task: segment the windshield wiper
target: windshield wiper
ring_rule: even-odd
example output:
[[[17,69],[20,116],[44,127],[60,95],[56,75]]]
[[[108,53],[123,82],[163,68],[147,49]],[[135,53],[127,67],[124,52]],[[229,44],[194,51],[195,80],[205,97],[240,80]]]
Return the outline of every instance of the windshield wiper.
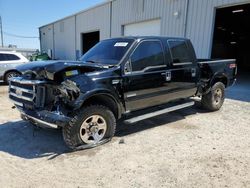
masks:
[[[100,66],[104,67],[102,68],[111,68],[115,66],[115,65],[104,64]]]
[[[111,68],[115,66],[116,65],[108,64],[103,64],[97,61],[92,60],[88,60],[84,62],[88,63],[92,63],[95,64],[100,67],[105,68]]]

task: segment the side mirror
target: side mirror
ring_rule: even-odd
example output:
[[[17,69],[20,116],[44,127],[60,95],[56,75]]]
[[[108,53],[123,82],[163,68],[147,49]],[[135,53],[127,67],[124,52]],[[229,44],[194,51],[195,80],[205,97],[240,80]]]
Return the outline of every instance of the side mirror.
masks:
[[[130,74],[132,72],[131,61],[132,60],[129,60],[125,63],[124,68],[124,73],[126,74]]]

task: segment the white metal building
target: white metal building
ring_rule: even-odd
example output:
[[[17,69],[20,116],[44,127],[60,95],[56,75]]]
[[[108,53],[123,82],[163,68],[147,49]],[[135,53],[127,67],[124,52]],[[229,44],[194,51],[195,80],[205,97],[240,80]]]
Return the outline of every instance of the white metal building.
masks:
[[[115,37],[133,35],[162,35],[174,37],[185,37],[190,38],[194,45],[198,57],[203,58],[219,57],[224,58],[235,58],[239,59],[241,65],[245,65],[249,67],[250,61],[249,49],[250,35],[250,0],[113,0],[104,3],[46,25],[39,28],[40,32],[41,48],[42,51],[50,52],[54,59],[76,59],[79,57],[100,40]]]

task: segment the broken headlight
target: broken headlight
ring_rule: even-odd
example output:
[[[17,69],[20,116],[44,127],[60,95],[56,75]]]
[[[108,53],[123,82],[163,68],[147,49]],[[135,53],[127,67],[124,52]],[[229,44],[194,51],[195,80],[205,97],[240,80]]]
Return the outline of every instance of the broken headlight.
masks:
[[[59,97],[65,101],[63,102],[70,102],[75,100],[79,97],[80,93],[80,89],[78,87],[76,83],[70,80],[65,80],[67,81],[62,82],[60,86],[59,85],[58,89],[60,93],[60,96]]]

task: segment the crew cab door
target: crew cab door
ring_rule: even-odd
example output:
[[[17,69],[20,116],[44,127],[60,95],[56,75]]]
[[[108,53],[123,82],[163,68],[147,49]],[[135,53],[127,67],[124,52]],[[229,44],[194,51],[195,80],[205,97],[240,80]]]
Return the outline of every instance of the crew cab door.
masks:
[[[196,58],[194,50],[192,44],[186,40],[178,39],[170,39],[172,40],[167,40],[167,46],[168,50],[167,50],[166,54],[169,58],[168,71],[171,75],[171,77],[169,81],[169,87],[172,88],[172,94],[173,95],[169,94],[169,98],[176,99],[191,97],[191,96],[196,95],[195,94],[197,90],[197,85],[199,74],[199,69],[196,60]]]
[[[123,82],[124,96],[126,108],[127,111],[132,111],[152,106],[158,105],[164,103],[164,96],[167,85],[166,78],[166,66],[164,53],[162,44],[160,40],[142,40],[137,46],[130,56],[129,61],[125,64],[124,71]]]

